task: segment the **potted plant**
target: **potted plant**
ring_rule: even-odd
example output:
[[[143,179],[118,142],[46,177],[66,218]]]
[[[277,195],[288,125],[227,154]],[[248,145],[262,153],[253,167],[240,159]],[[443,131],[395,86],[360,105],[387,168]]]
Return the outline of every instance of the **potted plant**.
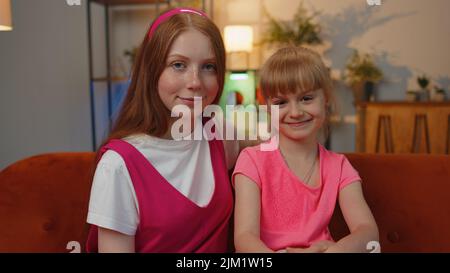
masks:
[[[418,93],[414,90],[408,90],[406,93],[406,101],[411,102],[416,102],[418,99]]]
[[[349,85],[353,89],[355,98],[355,102],[364,101],[375,100],[374,92],[375,84],[381,81],[383,77],[383,73],[375,64],[373,60],[371,55],[367,54],[360,54],[356,49],[346,65],[346,70],[344,76],[344,78]]]
[[[322,40],[320,37],[321,26],[315,22],[315,18],[318,13],[315,13],[309,16],[307,11],[303,6],[303,2],[301,2],[297,11],[292,21],[278,21],[269,15],[266,9],[265,12],[270,19],[268,29],[262,40],[262,43],[267,43],[273,45],[282,45],[291,44],[296,46],[309,45],[317,45],[322,44]]]
[[[435,90],[434,99],[432,100],[440,102],[445,101],[446,95],[445,91],[444,89],[437,86],[434,86]]]
[[[430,80],[428,76],[424,75],[417,77],[417,82],[421,89],[420,99],[421,101],[425,101],[430,100],[431,96],[430,95],[430,91],[428,90],[428,86],[430,82]]]

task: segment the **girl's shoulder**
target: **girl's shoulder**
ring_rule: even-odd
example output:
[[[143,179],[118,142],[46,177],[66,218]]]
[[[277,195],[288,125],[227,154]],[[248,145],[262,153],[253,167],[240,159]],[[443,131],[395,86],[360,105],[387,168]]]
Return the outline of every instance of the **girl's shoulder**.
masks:
[[[179,150],[182,151],[191,148],[197,144],[201,144],[208,143],[205,141],[179,140],[166,139],[146,134],[140,133],[142,134],[136,134],[128,136],[122,139],[132,145],[138,150],[142,151],[143,150],[160,150],[175,151]]]
[[[265,157],[270,156],[276,152],[277,150],[276,146],[274,149],[268,149],[264,148],[263,144],[258,144],[258,145],[246,147],[246,148],[241,151],[245,152],[244,151],[252,155]]]
[[[142,153],[142,148],[144,144],[148,142],[148,136],[143,134],[127,136],[119,139],[113,139],[102,147],[101,150],[105,149],[100,158],[97,165],[99,167],[111,169],[124,169],[126,165],[128,159],[136,154],[136,151]]]
[[[135,134],[127,136],[121,139],[121,140],[125,141],[134,146],[144,145],[148,143],[154,143],[158,141],[158,138],[145,134],[141,133],[142,134]]]
[[[339,171],[348,167],[352,165],[351,164],[345,155],[341,153],[332,151],[327,149],[323,146],[319,144],[320,150],[320,155],[322,164],[326,167],[326,169],[332,170],[333,169]]]
[[[99,163],[105,164],[106,163],[114,165],[117,164],[121,163],[123,160],[120,154],[114,150],[113,149],[109,149],[105,151],[101,157]]]
[[[319,144],[320,155],[325,159],[328,160],[343,160],[341,159],[345,157],[346,156],[340,153],[336,152],[329,150],[321,144]]]
[[[346,157],[344,154],[330,150],[329,150],[321,144],[319,144],[320,153],[323,157],[325,160],[336,161],[341,161],[347,158]]]
[[[239,157],[246,158],[251,158],[254,162],[255,164],[259,165],[263,165],[272,164],[274,160],[275,162],[277,159],[277,154],[278,150],[277,148],[273,149],[266,149],[266,147],[262,146],[264,144],[259,144],[259,145],[247,147],[241,151]]]
[[[122,172],[126,170],[126,165],[124,160],[121,155],[117,152],[111,149],[110,149],[105,152],[104,152],[99,161],[97,165],[97,170],[107,170],[117,172]]]

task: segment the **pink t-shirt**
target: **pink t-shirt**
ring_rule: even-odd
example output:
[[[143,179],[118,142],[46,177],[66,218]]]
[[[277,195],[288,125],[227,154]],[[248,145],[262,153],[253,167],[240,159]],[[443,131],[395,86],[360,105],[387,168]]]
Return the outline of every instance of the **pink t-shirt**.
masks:
[[[362,180],[357,172],[351,165],[345,156],[327,150],[319,144],[320,172],[320,184],[316,187],[310,187],[298,179],[285,163],[278,149],[273,151],[261,151],[259,146],[251,147],[244,149],[239,156],[232,178],[233,186],[235,174],[245,175],[256,183],[261,190],[260,239],[269,247],[274,250],[283,249],[287,247],[309,247],[312,243],[322,240],[333,240],[329,232],[328,227],[331,218],[334,211],[339,191],[348,184]]]

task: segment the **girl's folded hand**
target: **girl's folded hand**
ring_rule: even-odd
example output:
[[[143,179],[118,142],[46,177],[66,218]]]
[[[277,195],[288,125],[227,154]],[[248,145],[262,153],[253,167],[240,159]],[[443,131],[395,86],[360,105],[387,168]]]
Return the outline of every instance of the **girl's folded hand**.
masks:
[[[330,241],[326,240],[322,240],[314,243],[309,247],[305,248],[293,247],[288,247],[285,252],[290,253],[322,253],[326,251],[329,247],[335,244],[335,242]],[[282,251],[278,251],[276,252],[280,252]]]

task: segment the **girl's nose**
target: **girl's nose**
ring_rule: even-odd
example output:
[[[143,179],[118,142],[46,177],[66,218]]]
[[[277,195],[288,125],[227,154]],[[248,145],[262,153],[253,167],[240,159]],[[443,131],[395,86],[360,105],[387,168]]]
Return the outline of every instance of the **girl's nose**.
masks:
[[[188,76],[187,87],[188,89],[194,91],[198,90],[201,86],[201,80],[199,76],[199,71],[196,69],[191,70],[193,71],[188,72]]]
[[[289,114],[291,118],[297,118],[301,117],[304,113],[302,109],[301,108],[297,103],[290,103],[289,106]]]

